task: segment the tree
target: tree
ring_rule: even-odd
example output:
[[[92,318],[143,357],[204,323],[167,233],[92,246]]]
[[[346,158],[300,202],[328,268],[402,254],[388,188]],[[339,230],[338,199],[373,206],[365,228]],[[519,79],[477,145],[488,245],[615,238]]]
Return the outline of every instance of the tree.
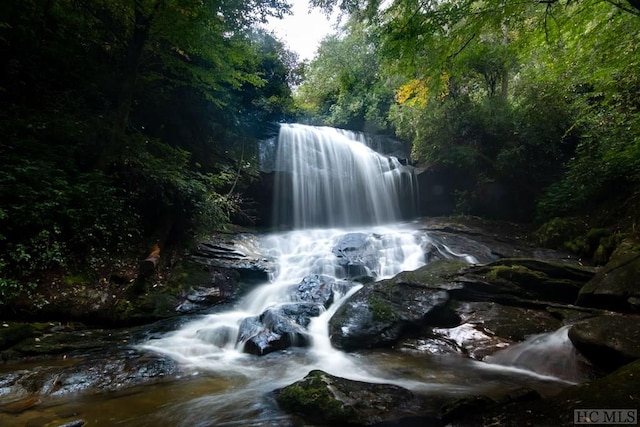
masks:
[[[293,102],[286,86],[287,66],[277,44],[252,38],[252,25],[271,15],[282,15],[289,7],[281,0],[205,0],[144,0],[124,1],[8,0],[0,4],[0,54],[7,65],[0,70],[0,88],[3,98],[0,121],[3,137],[0,143],[0,229],[0,304],[19,296],[47,272],[80,269],[109,272],[119,258],[131,253],[134,259],[150,244],[181,245],[203,229],[223,226],[234,212],[244,208],[239,190],[253,177],[252,147],[264,123],[282,117]]]
[[[342,35],[329,36],[322,41],[318,51],[318,55],[305,70],[305,82],[297,89],[296,100],[309,115],[324,124],[375,133],[389,133],[390,129],[387,114],[389,107],[393,102],[394,97],[392,79],[385,75],[381,67],[377,45],[377,36],[372,28],[355,20],[351,20],[346,25]]]
[[[369,23],[377,29],[381,69],[401,79],[396,92],[397,104],[391,107],[390,118],[399,135],[413,142],[415,159],[423,164],[448,165],[471,177],[472,187],[460,189],[461,205],[472,210],[486,198],[483,188],[500,184],[507,194],[520,195],[511,207],[520,211],[519,218],[532,218],[533,202],[539,200],[545,216],[572,212],[587,207],[585,201],[618,192],[635,194],[637,170],[637,103],[631,100],[637,89],[633,69],[637,68],[638,22],[638,1],[554,1],[508,2],[501,0],[426,1],[400,0],[390,2],[354,1],[313,1],[319,7],[338,6],[355,18]],[[541,198],[547,188],[551,191]]]

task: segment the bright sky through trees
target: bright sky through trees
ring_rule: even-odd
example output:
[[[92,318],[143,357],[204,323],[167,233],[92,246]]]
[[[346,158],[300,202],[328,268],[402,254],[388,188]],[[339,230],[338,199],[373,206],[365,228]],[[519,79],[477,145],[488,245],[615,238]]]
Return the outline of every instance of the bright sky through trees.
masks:
[[[308,0],[290,0],[293,14],[287,16],[281,20],[274,18],[270,18],[266,27],[274,32],[281,40],[285,42],[289,49],[299,54],[301,60],[313,58],[320,41],[327,35],[335,31],[333,26],[337,20],[337,15],[335,14],[329,18],[322,12],[318,10],[309,10]]]

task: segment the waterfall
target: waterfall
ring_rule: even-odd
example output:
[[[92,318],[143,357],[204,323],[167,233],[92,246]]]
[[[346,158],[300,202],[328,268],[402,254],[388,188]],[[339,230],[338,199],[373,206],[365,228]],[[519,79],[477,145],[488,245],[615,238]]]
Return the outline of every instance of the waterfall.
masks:
[[[414,177],[412,169],[404,166],[396,158],[382,155],[368,147],[364,135],[333,128],[288,124],[281,126],[275,158],[276,186],[274,202],[278,224],[293,226],[294,230],[262,236],[259,244],[266,254],[277,260],[277,269],[271,281],[255,289],[240,300],[232,309],[203,317],[162,338],[150,340],[142,347],[169,355],[186,364],[216,371],[248,371],[239,361],[247,358],[247,353],[265,353],[292,346],[311,347],[310,355],[317,357],[318,366],[326,368],[334,358],[344,360],[329,344],[327,325],[331,315],[345,298],[358,290],[361,285],[350,280],[355,277],[367,277],[377,280],[394,276],[402,271],[417,269],[426,262],[423,250],[426,237],[407,224],[395,224],[405,215],[414,216]],[[265,153],[261,153],[261,158],[270,157]]]
[[[362,134],[326,127],[315,127],[297,124],[285,124],[281,126],[277,144],[274,213],[275,225],[288,225],[298,229],[321,226],[332,226],[348,227],[362,225],[377,225],[395,222],[415,216],[416,208],[415,178],[412,168],[402,165],[397,158],[381,155],[367,146],[365,138]]]
[[[271,232],[257,237],[255,252],[277,262],[270,281],[256,287],[234,303],[192,320],[171,333],[149,339],[138,347],[169,356],[198,374],[220,379],[235,385],[198,402],[196,409],[207,406],[206,419],[210,425],[259,425],[252,421],[270,419],[270,413],[254,413],[265,410],[264,397],[273,390],[301,379],[311,370],[320,369],[333,375],[360,381],[395,384],[421,392],[457,393],[487,382],[481,371],[495,368],[498,381],[507,382],[511,370],[528,371],[529,366],[521,367],[519,356],[496,356],[494,363],[482,363],[483,369],[478,369],[473,361],[461,357],[431,358],[396,350],[356,353],[343,352],[331,346],[329,322],[338,309],[371,281],[394,277],[400,272],[416,270],[428,262],[425,251],[434,246],[441,257],[476,262],[472,256],[433,242],[426,232],[400,219],[413,213],[413,173],[396,159],[378,154],[365,144],[361,135],[335,129],[283,124],[277,143],[275,207],[279,224],[293,225],[293,230]],[[544,338],[544,344],[532,343],[524,350],[529,355],[531,348],[567,344],[566,335]],[[550,381],[554,379],[543,375],[535,381]],[[193,420],[186,419],[179,425],[194,425]],[[451,375],[458,379],[450,384]]]

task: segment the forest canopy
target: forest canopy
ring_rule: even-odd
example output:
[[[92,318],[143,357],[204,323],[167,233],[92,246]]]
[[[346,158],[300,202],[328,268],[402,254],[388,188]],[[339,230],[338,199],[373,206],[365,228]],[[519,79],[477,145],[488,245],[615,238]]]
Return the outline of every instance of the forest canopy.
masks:
[[[339,6],[349,17],[340,35],[325,40],[305,72],[308,78],[296,94],[298,101],[310,116],[336,126],[359,126],[364,129],[390,134],[413,142],[413,160],[426,168],[448,171],[458,178],[457,211],[507,219],[546,221],[558,216],[572,216],[606,211],[613,217],[634,221],[640,181],[640,73],[640,1],[518,1],[489,0],[437,1],[401,0],[392,1],[312,0],[313,5],[327,10]],[[335,58],[351,58],[345,67]]]
[[[0,303],[24,291],[39,272],[78,268],[113,269],[112,254],[145,252],[150,245],[184,244],[188,237],[238,218],[250,222],[251,209],[243,203],[241,192],[256,176],[256,143],[274,123],[285,119],[294,105],[288,83],[296,58],[282,43],[255,25],[270,16],[283,16],[290,7],[282,0],[217,1],[167,0],[7,0],[0,3],[0,54],[5,65],[0,72],[0,91],[3,107],[0,112],[0,170]]]

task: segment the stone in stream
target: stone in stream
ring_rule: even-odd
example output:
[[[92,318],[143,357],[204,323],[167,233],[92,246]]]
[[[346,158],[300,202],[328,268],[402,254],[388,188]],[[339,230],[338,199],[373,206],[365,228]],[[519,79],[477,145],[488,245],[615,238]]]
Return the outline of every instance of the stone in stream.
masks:
[[[577,349],[592,362],[606,371],[612,371],[624,365],[640,358],[640,317],[634,316],[599,316],[579,322],[569,330],[569,337]]]
[[[433,425],[437,420],[437,413],[440,406],[437,399],[428,400],[400,386],[388,384],[374,384],[337,377],[319,370],[313,370],[303,379],[286,387],[275,391],[276,400],[281,408],[302,418],[308,423],[326,425],[379,425],[420,426]]]
[[[329,325],[331,341],[335,347],[348,351],[365,348],[393,347],[408,330],[418,328],[427,323],[444,326],[456,326],[459,320],[447,305],[449,298],[446,290],[451,282],[451,277],[455,276],[465,264],[457,261],[438,261],[413,272],[403,272],[393,278],[369,284],[353,295],[340,307],[331,319]]]
[[[595,277],[585,284],[580,291],[577,301],[579,305],[617,310],[628,312],[640,312],[640,245],[629,239],[622,242],[612,255],[609,262],[597,273]]]
[[[332,249],[333,254],[337,257],[339,265],[343,268],[346,277],[351,279],[355,278],[370,277],[376,277],[376,271],[379,271],[379,255],[372,241],[380,236],[367,233],[349,233],[342,236]]]
[[[281,304],[267,309],[261,315],[246,318],[241,322],[238,337],[238,342],[244,343],[243,350],[248,353],[259,355],[263,355],[292,346],[309,346],[310,338],[306,329],[312,318],[320,316],[334,301],[334,289],[339,287],[342,293],[351,286],[350,282],[338,283],[332,278],[324,275],[308,275],[299,284],[291,287],[289,298],[291,302]]]
[[[305,276],[299,284],[292,287],[291,294],[291,299],[294,301],[318,303],[327,308],[334,302],[334,288],[336,285],[336,281],[329,276],[316,274]]]

